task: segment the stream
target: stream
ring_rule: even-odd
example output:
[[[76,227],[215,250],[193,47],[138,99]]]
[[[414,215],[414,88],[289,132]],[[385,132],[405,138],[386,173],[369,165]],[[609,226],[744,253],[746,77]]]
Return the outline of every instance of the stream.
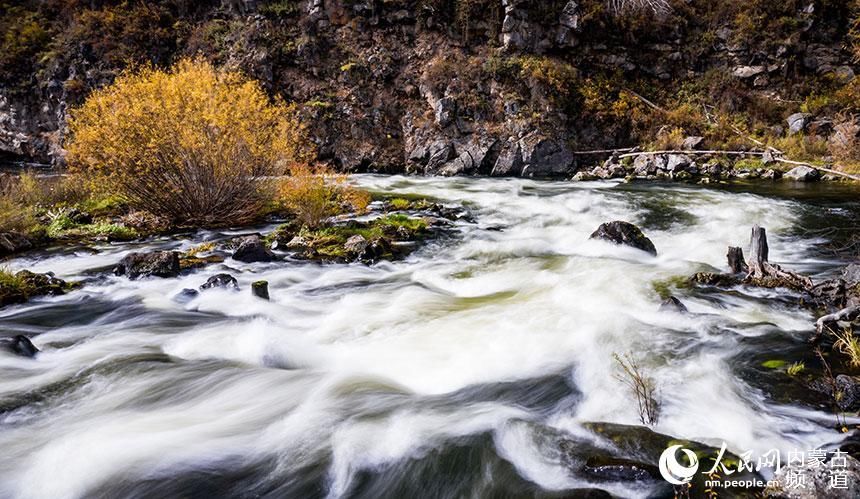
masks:
[[[691,313],[662,312],[655,284],[699,271],[724,271],[727,245],[746,246],[753,223],[768,228],[771,261],[819,280],[837,275],[850,256],[839,250],[846,232],[860,217],[859,191],[841,185],[700,187],[682,184],[536,181],[524,179],[433,178],[360,175],[353,180],[370,190],[466,205],[475,219],[457,221],[455,235],[431,241],[401,262],[326,264],[296,261],[246,264],[229,259],[175,279],[128,280],[108,272],[127,252],[148,249],[187,249],[202,242],[250,231],[200,232],[150,241],[36,251],[4,263],[14,270],[53,271],[60,278],[87,282],[82,290],[0,310],[0,336],[26,334],[42,352],[33,360],[0,353],[0,498],[157,497],[546,497],[597,488],[618,497],[672,496],[662,480],[609,480],[579,472],[574,464],[598,451],[613,455],[612,443],[589,429],[593,421],[641,426],[635,396],[620,378],[613,354],[630,354],[657,382],[661,413],[652,431],[719,447],[724,441],[731,452],[833,448],[845,439],[825,401],[782,371],[761,366],[767,360],[803,361],[813,372],[816,359],[806,341],[814,331],[814,317],[786,290],[685,288],[672,290]],[[601,223],[613,220],[636,222],[657,247],[658,256],[588,238]],[[187,302],[175,298],[183,288],[195,288],[226,267],[237,277],[242,292],[212,289]],[[271,302],[250,296],[251,282],[269,280]]]

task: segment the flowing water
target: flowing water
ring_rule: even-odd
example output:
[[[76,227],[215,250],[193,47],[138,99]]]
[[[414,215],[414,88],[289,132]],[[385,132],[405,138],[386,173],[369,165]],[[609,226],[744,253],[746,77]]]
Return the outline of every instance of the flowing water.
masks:
[[[612,444],[588,430],[586,422],[606,422],[640,425],[636,399],[620,379],[613,355],[629,353],[657,380],[662,411],[653,431],[716,446],[725,441],[731,451],[832,447],[842,441],[831,413],[783,373],[760,367],[767,359],[815,359],[803,343],[813,331],[813,317],[783,292],[739,288],[729,292],[683,289],[674,292],[693,313],[660,312],[655,282],[724,266],[726,247],[746,242],[753,223],[768,227],[772,261],[821,279],[837,272],[844,259],[824,246],[833,235],[815,230],[851,224],[860,217],[857,193],[751,192],[676,185],[546,182],[517,179],[456,179],[359,176],[356,181],[373,190],[432,197],[448,204],[466,204],[476,220],[457,222],[457,235],[433,241],[403,261],[372,265],[290,262],[244,264],[230,260],[176,279],[128,280],[105,272],[127,252],[143,248],[183,248],[224,235],[208,232],[144,243],[46,251],[12,260],[8,265],[88,282],[84,290],[0,310],[0,335],[27,334],[43,352],[34,360],[0,353],[0,497],[489,497],[548,494],[596,487],[625,498],[666,493],[659,481],[606,481],[577,472],[559,442],[574,442],[573,449],[611,449]],[[659,249],[658,257],[587,238],[601,222],[618,219],[638,223]],[[243,291],[209,290],[188,303],[174,298],[184,288],[195,288],[227,265],[238,278]],[[251,297],[250,282],[269,280],[271,302]]]

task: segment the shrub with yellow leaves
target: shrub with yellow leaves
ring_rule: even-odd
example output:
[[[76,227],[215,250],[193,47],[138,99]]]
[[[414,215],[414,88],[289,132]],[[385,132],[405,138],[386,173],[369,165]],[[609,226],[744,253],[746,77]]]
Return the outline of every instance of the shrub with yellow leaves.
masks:
[[[327,219],[346,211],[365,212],[371,200],[369,193],[349,185],[345,175],[335,174],[323,167],[311,168],[303,164],[295,164],[290,169],[290,176],[285,178],[279,186],[279,202],[306,228],[318,228]]]
[[[69,167],[74,172],[81,172],[101,186],[114,191],[134,208],[146,210],[179,225],[218,226],[250,222],[258,216],[271,195],[269,177],[285,174],[292,163],[306,161],[309,155],[303,127],[293,106],[270,100],[258,83],[237,72],[217,69],[203,59],[184,59],[168,70],[145,67],[125,72],[111,85],[93,93],[82,106],[71,111],[69,123],[71,139],[67,146]]]

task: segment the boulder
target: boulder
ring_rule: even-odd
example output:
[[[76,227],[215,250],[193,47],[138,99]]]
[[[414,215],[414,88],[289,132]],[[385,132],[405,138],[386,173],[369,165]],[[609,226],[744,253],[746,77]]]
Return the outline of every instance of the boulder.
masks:
[[[679,172],[687,168],[691,164],[693,160],[688,156],[684,154],[671,154],[667,156],[667,160],[665,169],[670,172]]]
[[[253,296],[266,300],[270,299],[268,287],[268,281],[263,280],[259,280],[252,283],[251,290]]]
[[[236,278],[229,274],[225,273],[220,273],[211,277],[203,284],[199,287],[200,291],[215,288],[225,288],[234,290],[238,290],[239,286]]]
[[[0,339],[0,349],[4,350],[10,353],[24,357],[33,358],[39,352],[38,348],[34,346],[30,339],[22,335],[17,335],[12,338],[6,338]]]
[[[9,255],[33,248],[33,246],[30,240],[26,237],[20,234],[11,232],[0,233],[0,256]]]
[[[565,175],[569,172],[574,158],[572,151],[562,142],[544,136],[538,132],[532,132],[519,141],[523,166],[521,176],[549,177]]]
[[[142,277],[158,277],[165,278],[176,277],[180,272],[179,252],[175,251],[155,251],[146,253],[136,252],[132,252],[126,255],[117,265],[113,270],[113,273],[118,276],[124,275],[131,279],[136,279]]]
[[[7,305],[23,303],[27,301],[30,297],[49,295],[53,296],[65,294],[65,292],[74,286],[56,277],[52,273],[40,274],[34,273],[27,270],[22,270],[14,274],[15,279],[10,283],[0,283],[0,307]]]
[[[804,132],[811,121],[812,121],[813,115],[809,113],[796,113],[791,115],[787,118],[788,130],[788,134],[791,135],[798,133]]]
[[[273,253],[266,247],[259,235],[256,234],[235,239],[234,242],[235,248],[232,257],[235,260],[247,263],[260,262],[267,262],[272,261],[275,257]]]
[[[860,497],[860,461],[844,453],[837,455],[830,453],[830,459],[821,466],[816,462],[807,462],[802,465],[798,463],[785,466],[775,473],[773,479],[778,483],[770,485],[764,492],[765,497],[776,497],[784,499],[852,499]],[[846,477],[846,488],[836,488],[831,486],[831,477],[836,471]],[[803,476],[802,482],[788,478]]]
[[[344,248],[347,253],[353,256],[357,257],[364,253],[369,244],[367,240],[361,234],[356,234],[347,239],[344,244]]]
[[[820,172],[813,168],[801,165],[794,168],[783,175],[783,178],[801,182],[808,182],[818,180],[820,177]]]
[[[693,150],[698,149],[704,140],[704,137],[700,136],[689,136],[684,139],[682,144],[682,148],[686,150]]]
[[[518,176],[522,172],[523,166],[523,162],[522,155],[519,144],[515,142],[508,142],[503,145],[490,174],[492,176]]]
[[[627,222],[621,221],[615,221],[601,224],[595,232],[591,234],[590,239],[600,239],[612,242],[616,244],[630,246],[641,250],[656,256],[657,251],[652,241],[644,235],[642,231],[636,226]]]

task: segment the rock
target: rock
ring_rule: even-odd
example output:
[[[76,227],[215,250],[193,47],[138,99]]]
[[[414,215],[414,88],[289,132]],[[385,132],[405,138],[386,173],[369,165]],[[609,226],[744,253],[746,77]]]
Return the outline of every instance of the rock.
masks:
[[[741,283],[741,279],[734,275],[728,274],[722,274],[711,272],[699,272],[690,277],[690,282],[697,284],[724,287],[728,287],[740,284]]]
[[[615,481],[638,481],[651,480],[660,478],[660,474],[657,466],[649,465],[632,460],[602,456],[592,456],[587,458],[582,470],[586,474],[598,480]]]
[[[544,136],[538,132],[534,132],[522,138],[519,143],[523,165],[521,176],[553,177],[568,174],[573,161],[573,153],[564,143]]]
[[[359,257],[363,262],[374,262],[392,253],[392,247],[390,242],[384,237],[380,237],[371,241]]]
[[[174,296],[174,300],[180,303],[188,303],[199,295],[199,293],[196,289],[184,288],[178,293]]]
[[[36,347],[35,347],[29,338],[23,335],[17,335],[12,338],[6,338],[0,339],[0,348],[16,355],[29,358],[33,358],[40,350]]]
[[[600,239],[612,242],[616,244],[630,246],[641,250],[656,256],[657,251],[652,241],[644,235],[640,229],[636,226],[627,222],[621,221],[615,221],[601,224],[595,232],[591,234],[590,239]]]
[[[456,117],[456,102],[451,98],[446,97],[438,100],[435,106],[435,121],[441,128],[445,128],[453,123]]]
[[[732,72],[733,76],[743,79],[751,78],[762,74],[766,72],[767,68],[764,66],[739,66],[734,68]]]
[[[0,256],[4,256],[9,255],[30,249],[33,247],[32,242],[26,237],[20,234],[11,232],[2,232],[0,235]]]
[[[848,287],[843,279],[833,279],[818,283],[808,290],[808,292],[812,300],[817,306],[831,310],[840,310],[844,308],[848,305],[847,296],[847,291]]]
[[[853,286],[860,284],[860,263],[855,263],[849,265],[842,270],[841,277],[848,285]]]
[[[776,162],[776,158],[775,157],[774,152],[770,147],[763,152],[761,159],[763,165],[767,165]]]
[[[512,142],[506,142],[503,146],[490,174],[493,176],[520,176],[523,166],[522,154],[518,143]]]
[[[571,180],[576,181],[590,181],[594,180],[599,177],[591,173],[584,171],[580,171],[573,176]]]
[[[56,277],[51,273],[40,274],[25,270],[21,270],[14,275],[23,281],[29,290],[29,295],[34,296],[49,295],[54,296],[63,295],[71,286],[65,281]]]
[[[53,296],[65,294],[65,292],[74,286],[56,277],[52,273],[42,274],[33,273],[27,270],[21,270],[14,275],[16,282],[10,283],[0,283],[0,307],[13,304],[23,303],[32,297],[48,295]]]
[[[367,240],[360,234],[356,234],[347,239],[347,240],[344,244],[344,248],[349,255],[357,256],[362,255],[367,248],[369,244]]]
[[[783,175],[783,178],[801,182],[808,182],[818,180],[820,177],[820,172],[813,168],[806,166],[798,166]]]
[[[234,290],[238,290],[239,286],[236,278],[229,274],[225,273],[220,273],[211,277],[203,284],[199,287],[200,291],[215,288],[226,288]]]
[[[142,277],[158,277],[165,278],[176,277],[180,272],[179,252],[173,251],[156,251],[147,253],[133,252],[126,255],[113,270],[114,274],[120,276],[124,275],[131,279],[136,279]]]
[[[259,280],[252,283],[251,290],[253,296],[266,300],[270,299],[268,288],[268,281],[263,280]]]
[[[788,130],[788,134],[791,135],[805,131],[807,126],[811,122],[813,115],[809,113],[796,113],[791,115],[787,118]]]
[[[682,148],[686,150],[693,150],[698,149],[704,140],[704,137],[698,136],[689,136],[684,139],[682,144]]]
[[[571,30],[577,30],[579,27],[580,8],[576,1],[570,0],[566,4],[561,13],[558,21],[560,25]]]
[[[289,249],[296,250],[300,250],[305,248],[309,245],[307,239],[302,236],[295,236],[285,245]]]
[[[775,473],[773,478],[777,483],[768,487],[764,492],[765,497],[776,497],[784,499],[852,499],[860,497],[860,461],[846,454],[837,455],[830,453],[830,459],[822,465],[818,465],[817,461],[811,463],[807,462],[802,466],[798,463],[785,466]],[[835,488],[831,486],[831,476],[837,471],[846,477],[846,488]],[[793,484],[788,477],[799,475],[805,477],[801,484],[795,479]]]
[[[782,178],[782,174],[779,170],[769,169],[762,173],[761,178],[763,179],[774,180]]]
[[[235,260],[247,263],[260,262],[268,262],[275,259],[274,255],[264,244],[259,235],[255,235],[257,234],[234,239],[235,248],[232,257]]]
[[[833,390],[833,386],[827,379],[820,378],[813,381],[808,385],[811,389],[824,394],[829,398],[833,399],[842,411],[853,412],[860,410],[860,379],[840,373],[834,380],[838,396],[834,397]]]
[[[673,296],[669,296],[666,300],[661,303],[659,311],[664,312],[673,312],[684,313],[688,312],[687,307],[677,298]]]
[[[670,172],[677,172],[685,169],[691,164],[693,160],[689,156],[682,154],[671,154],[667,156],[667,161],[665,169]]]

